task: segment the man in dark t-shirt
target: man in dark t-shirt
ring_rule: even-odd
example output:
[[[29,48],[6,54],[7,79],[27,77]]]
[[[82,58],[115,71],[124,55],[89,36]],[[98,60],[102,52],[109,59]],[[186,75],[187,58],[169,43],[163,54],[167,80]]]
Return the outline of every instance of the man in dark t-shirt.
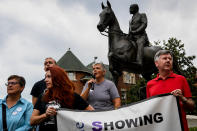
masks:
[[[36,98],[38,98],[40,94],[44,93],[43,92],[46,88],[46,84],[44,80],[44,79],[41,80],[35,83],[32,89],[30,94],[32,95],[32,103],[33,101],[34,96]],[[36,100],[37,102],[37,99]],[[35,103],[34,104],[35,106]]]
[[[43,93],[46,88],[46,84],[44,80],[45,79],[43,79],[39,81],[34,84],[34,86],[33,86],[30,94],[32,95],[32,103],[34,106],[39,96]],[[51,66],[56,65],[56,61],[52,58],[51,57],[47,57],[44,62],[44,70],[47,71],[49,67],[53,67]]]

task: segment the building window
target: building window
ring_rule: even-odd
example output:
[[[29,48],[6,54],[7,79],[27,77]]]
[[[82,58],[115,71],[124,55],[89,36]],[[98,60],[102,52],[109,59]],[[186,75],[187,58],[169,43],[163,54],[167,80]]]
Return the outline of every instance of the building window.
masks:
[[[123,82],[129,84],[136,84],[135,78],[135,74],[126,72],[123,72]]]
[[[77,80],[76,79],[76,74],[72,72],[69,72],[68,75],[69,79],[73,81]]]

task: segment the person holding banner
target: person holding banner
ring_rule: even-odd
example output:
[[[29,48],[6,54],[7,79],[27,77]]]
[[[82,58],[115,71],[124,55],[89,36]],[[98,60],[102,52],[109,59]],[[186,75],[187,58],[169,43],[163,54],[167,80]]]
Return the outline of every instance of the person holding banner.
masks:
[[[170,93],[177,97],[179,97],[181,110],[182,120],[184,128],[184,131],[189,131],[187,122],[185,110],[190,110],[190,111],[194,109],[194,102],[192,99],[192,97],[190,89],[186,79],[184,76],[178,75],[174,73],[173,73],[172,69],[173,65],[173,56],[170,51],[166,50],[161,50],[157,52],[154,58],[155,64],[159,71],[159,73],[156,78],[152,80],[147,83],[147,89],[146,87],[147,93],[147,98],[157,95],[166,93]]]
[[[48,68],[48,70],[45,75],[45,80],[47,88],[42,96],[39,97],[38,100],[35,105],[34,108],[30,121],[31,125],[40,125],[39,127],[39,131],[55,131],[57,130],[56,125],[56,117],[55,117],[58,108],[78,109],[79,110],[94,110],[94,108],[92,107],[84,100],[78,94],[74,93],[74,88],[75,88],[74,84],[70,81],[66,73],[63,69],[56,65],[53,66]]]
[[[119,94],[117,89],[114,83],[104,78],[106,71],[104,66],[103,63],[97,63],[93,65],[93,75],[95,78],[90,79],[86,84],[81,94],[82,98],[83,98],[88,101],[89,104],[93,106],[95,110],[107,110],[116,109],[120,107],[121,106],[121,102]]]

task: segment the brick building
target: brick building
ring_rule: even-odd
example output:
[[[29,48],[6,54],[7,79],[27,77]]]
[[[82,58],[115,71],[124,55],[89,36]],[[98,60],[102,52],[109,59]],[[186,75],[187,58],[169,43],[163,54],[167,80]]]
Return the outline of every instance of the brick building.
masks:
[[[67,73],[69,78],[73,81],[76,86],[75,92],[79,94],[80,94],[83,88],[83,78],[88,76],[89,77],[91,76],[91,72],[88,68],[84,66],[82,62],[70,51],[70,49],[59,59],[61,60],[58,60],[57,64],[64,69]]]

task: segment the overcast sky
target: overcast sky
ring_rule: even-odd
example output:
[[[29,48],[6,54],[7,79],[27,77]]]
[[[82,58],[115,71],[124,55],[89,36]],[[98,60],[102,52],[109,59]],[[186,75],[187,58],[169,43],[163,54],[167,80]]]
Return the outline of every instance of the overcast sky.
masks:
[[[101,61],[107,64],[108,62],[107,56],[108,48],[108,42],[107,37],[101,35],[96,27],[99,21],[99,14],[101,11],[101,0],[13,0],[1,0],[0,5],[0,84],[0,98],[3,98],[6,94],[6,87],[4,83],[6,82],[9,75],[16,74],[24,76],[27,82],[26,87],[22,95],[31,101],[30,91],[34,83],[44,77],[43,62],[45,57],[53,57],[58,61],[69,48],[81,61],[85,65],[86,65],[92,62],[94,56],[98,56],[98,61]],[[140,12],[146,13],[148,18],[148,23],[147,32],[150,42],[168,40],[169,37],[175,37],[180,40],[185,44],[186,55],[197,55],[196,48],[197,50],[197,39],[196,35],[197,27],[197,0],[192,0],[188,1],[184,0],[110,0],[113,9],[119,21],[122,30],[126,33],[128,32],[129,24],[128,24],[131,17],[129,13],[129,7],[131,3],[135,3],[139,4]],[[197,59],[193,62],[197,67]],[[106,4],[106,0],[102,1]]]

